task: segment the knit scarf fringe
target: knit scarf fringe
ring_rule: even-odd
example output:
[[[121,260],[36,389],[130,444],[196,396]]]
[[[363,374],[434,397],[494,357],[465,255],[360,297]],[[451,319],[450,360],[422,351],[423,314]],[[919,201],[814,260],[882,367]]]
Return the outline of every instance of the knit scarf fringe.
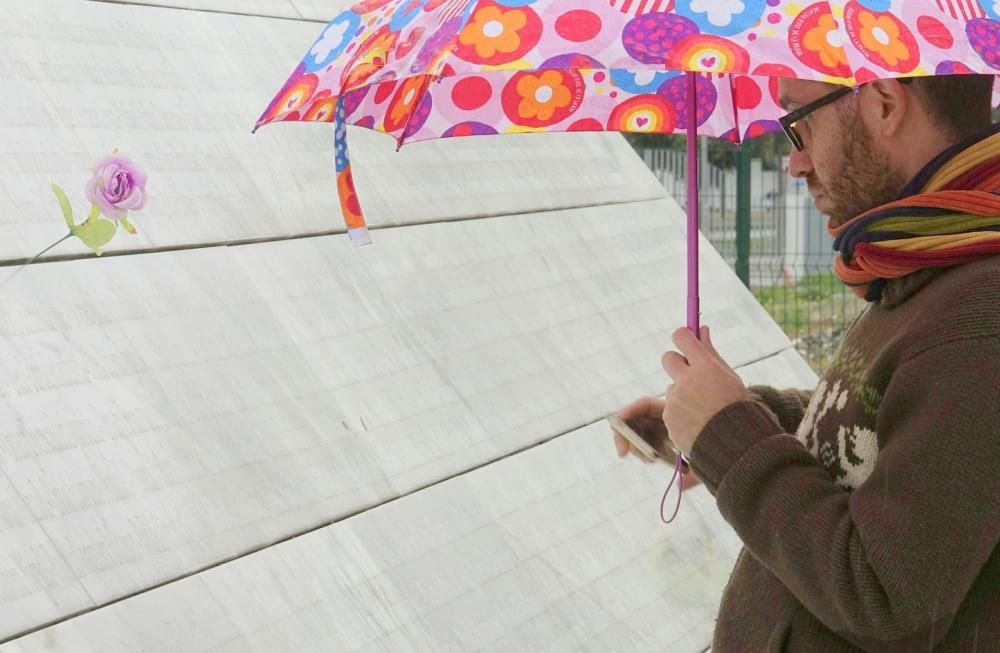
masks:
[[[900,278],[923,268],[955,266],[1000,253],[1000,124],[992,126],[985,136],[979,135],[946,150],[928,164],[908,185],[899,199],[868,211],[829,231],[835,238],[834,249],[840,253],[834,258],[834,272],[858,296],[870,302],[879,301],[887,279]]]

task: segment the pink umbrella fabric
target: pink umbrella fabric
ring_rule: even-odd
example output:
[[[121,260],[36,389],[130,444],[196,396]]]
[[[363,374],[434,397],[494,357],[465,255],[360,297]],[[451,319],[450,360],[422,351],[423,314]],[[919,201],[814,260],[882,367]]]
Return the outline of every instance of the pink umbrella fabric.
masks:
[[[856,86],[876,78],[944,74],[995,73],[1000,70],[1000,3],[969,0],[857,0],[807,3],[774,0],[363,0],[332,19],[254,127],[282,121],[336,122],[336,165],[342,209],[352,242],[366,245],[370,240],[352,178],[344,125],[367,127],[391,135],[399,145],[428,139],[551,131],[688,132],[691,153],[695,133],[735,142],[780,129],[777,78],[795,77]],[[689,179],[689,288],[688,325],[698,332],[696,160],[692,158]]]
[[[804,3],[773,0],[603,0],[365,0],[332,20],[255,126],[281,121],[333,121],[336,98],[344,96],[346,122],[391,134],[400,144],[436,138],[543,131],[623,131],[668,133],[686,130],[686,84],[681,71],[698,71],[698,133],[736,141],[778,127],[772,121],[784,112],[776,105],[774,77],[794,77],[854,85],[882,77],[995,72],[1000,70],[998,6],[984,7],[968,0],[910,2],[879,0]],[[969,6],[970,19],[955,14],[954,6]]]

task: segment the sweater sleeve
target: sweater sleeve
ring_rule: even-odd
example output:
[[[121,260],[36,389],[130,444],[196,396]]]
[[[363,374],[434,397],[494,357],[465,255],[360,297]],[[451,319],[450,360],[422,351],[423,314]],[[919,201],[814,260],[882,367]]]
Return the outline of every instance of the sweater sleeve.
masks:
[[[764,385],[752,385],[747,388],[753,401],[757,401],[771,410],[778,419],[785,432],[790,433],[796,432],[808,406],[813,390],[789,388],[785,389],[778,389]]]
[[[945,636],[969,589],[1000,540],[1000,403],[996,396],[1000,370],[1000,337],[946,343],[913,357],[896,369],[879,406],[876,422],[881,446],[870,477],[851,493],[839,486],[798,440],[784,432],[773,416],[753,401],[735,402],[713,417],[694,443],[691,465],[716,497],[721,514],[733,526],[751,553],[783,583],[813,615],[833,631],[864,649],[883,651],[930,650]]]

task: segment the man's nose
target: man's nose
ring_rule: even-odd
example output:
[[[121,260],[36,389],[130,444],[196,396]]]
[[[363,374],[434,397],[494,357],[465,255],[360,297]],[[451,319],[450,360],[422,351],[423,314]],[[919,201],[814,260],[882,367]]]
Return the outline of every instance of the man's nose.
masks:
[[[792,177],[801,178],[807,177],[812,171],[812,165],[810,157],[805,153],[793,147],[790,154],[788,168],[789,173]]]

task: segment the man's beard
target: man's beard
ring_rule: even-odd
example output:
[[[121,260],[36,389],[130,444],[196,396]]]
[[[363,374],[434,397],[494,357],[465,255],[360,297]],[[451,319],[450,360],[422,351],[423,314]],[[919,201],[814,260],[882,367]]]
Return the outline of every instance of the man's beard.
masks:
[[[907,182],[906,178],[897,170],[893,168],[887,156],[873,147],[871,138],[855,111],[850,111],[851,115],[844,115],[843,119],[848,127],[844,136],[844,149],[837,170],[825,184],[821,184],[813,172],[807,176],[807,182],[813,195],[822,194],[829,205],[829,227],[834,228],[873,208],[897,199]]]

